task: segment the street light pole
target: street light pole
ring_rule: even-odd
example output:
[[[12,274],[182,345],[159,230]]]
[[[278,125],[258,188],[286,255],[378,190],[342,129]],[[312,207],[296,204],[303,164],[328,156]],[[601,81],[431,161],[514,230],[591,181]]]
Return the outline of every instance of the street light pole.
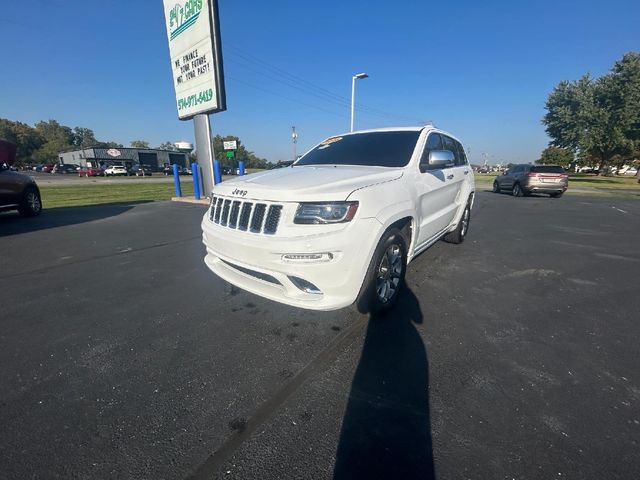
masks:
[[[295,162],[297,159],[297,149],[296,147],[298,135],[296,132],[296,127],[292,125],[292,135],[293,155],[293,161]]]
[[[357,79],[363,79],[368,77],[368,74],[364,73],[360,73],[353,76],[352,79],[351,105],[351,116],[350,131],[353,132],[354,130],[354,124],[355,104],[355,83]]]

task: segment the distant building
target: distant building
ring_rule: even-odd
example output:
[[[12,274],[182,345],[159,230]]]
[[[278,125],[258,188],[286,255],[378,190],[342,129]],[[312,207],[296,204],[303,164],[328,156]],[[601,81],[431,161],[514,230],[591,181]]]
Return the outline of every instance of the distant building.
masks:
[[[189,164],[188,154],[174,151],[151,149],[129,148],[122,148],[86,148],[74,151],[60,153],[58,159],[61,164],[74,164],[83,167],[105,168],[114,165],[121,165],[129,169],[135,166],[145,166],[154,171],[160,171],[166,166],[176,164],[186,168]]]

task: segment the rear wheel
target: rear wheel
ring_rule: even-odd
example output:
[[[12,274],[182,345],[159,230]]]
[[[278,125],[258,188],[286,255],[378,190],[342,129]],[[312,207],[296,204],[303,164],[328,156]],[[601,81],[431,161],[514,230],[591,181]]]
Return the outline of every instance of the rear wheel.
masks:
[[[376,313],[392,308],[396,301],[404,280],[407,260],[407,250],[405,238],[398,229],[392,228],[383,235],[375,251],[366,274],[360,293],[356,302],[357,309],[362,313]]]
[[[468,231],[470,220],[470,213],[471,207],[469,202],[467,204],[458,225],[455,230],[445,235],[444,240],[450,243],[459,244],[463,242],[465,238]]]
[[[520,197],[524,196],[524,193],[519,183],[515,183],[512,190],[512,195],[515,197]]]
[[[40,214],[42,209],[41,197],[39,192],[36,188],[32,187],[27,187],[23,193],[21,201],[18,209],[19,213],[23,216],[35,216]]]

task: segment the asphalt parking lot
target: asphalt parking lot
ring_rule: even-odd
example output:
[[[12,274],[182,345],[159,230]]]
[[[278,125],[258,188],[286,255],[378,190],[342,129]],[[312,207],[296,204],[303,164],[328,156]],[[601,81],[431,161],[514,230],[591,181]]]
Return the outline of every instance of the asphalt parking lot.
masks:
[[[468,238],[461,246],[439,242],[410,264],[406,288],[395,311],[384,317],[370,319],[351,311],[309,312],[283,306],[227,286],[204,267],[199,223],[205,208],[168,202],[49,210],[33,220],[11,214],[0,214],[0,469],[2,478],[131,478],[344,479],[355,478],[528,479],[533,478],[640,479],[640,316],[639,273],[640,204],[637,200],[573,196],[519,198],[482,192],[477,197]]]

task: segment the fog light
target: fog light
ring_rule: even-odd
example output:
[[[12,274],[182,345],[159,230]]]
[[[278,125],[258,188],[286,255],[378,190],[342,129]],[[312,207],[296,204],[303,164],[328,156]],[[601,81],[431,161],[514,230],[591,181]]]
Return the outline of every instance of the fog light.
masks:
[[[306,293],[319,295],[323,293],[313,284],[305,280],[298,277],[292,276],[288,276],[289,280],[299,289]]]
[[[284,261],[305,263],[306,262],[325,262],[329,261],[333,259],[333,254],[329,253],[311,253],[309,254],[285,254],[281,257]]]

